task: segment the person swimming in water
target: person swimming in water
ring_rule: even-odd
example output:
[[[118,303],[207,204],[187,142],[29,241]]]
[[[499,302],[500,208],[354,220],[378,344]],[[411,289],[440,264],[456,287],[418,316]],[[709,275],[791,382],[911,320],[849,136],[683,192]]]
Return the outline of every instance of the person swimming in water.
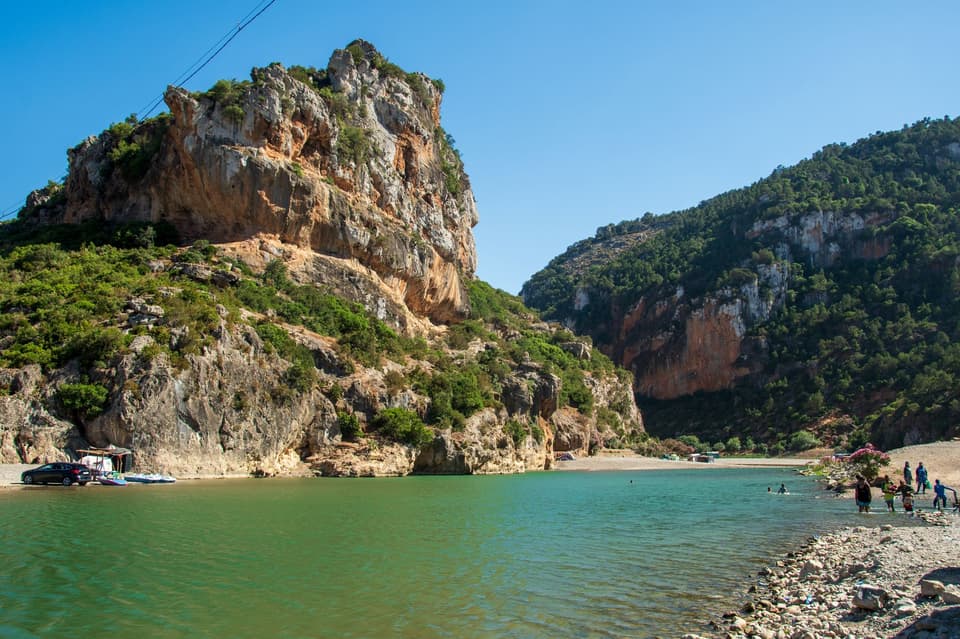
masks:
[[[787,494],[787,490],[784,483],[781,483],[780,487],[777,492],[779,494]]]

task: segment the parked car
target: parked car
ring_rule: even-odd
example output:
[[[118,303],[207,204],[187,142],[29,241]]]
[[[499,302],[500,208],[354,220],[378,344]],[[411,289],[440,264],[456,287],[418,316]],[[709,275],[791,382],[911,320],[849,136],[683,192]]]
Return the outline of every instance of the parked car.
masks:
[[[37,468],[26,471],[21,474],[21,481],[25,484],[36,484],[59,483],[67,486],[77,483],[82,486],[89,482],[93,479],[90,469],[83,464],[66,462],[57,462],[43,465]]]

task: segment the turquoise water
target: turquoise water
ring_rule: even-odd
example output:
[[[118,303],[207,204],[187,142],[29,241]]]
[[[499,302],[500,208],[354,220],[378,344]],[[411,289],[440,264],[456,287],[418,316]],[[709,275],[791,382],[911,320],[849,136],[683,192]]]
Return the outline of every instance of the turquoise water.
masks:
[[[699,469],[695,470],[600,473],[537,473],[513,476],[376,479],[287,479],[184,482],[168,486],[33,488],[0,493],[0,567],[0,638],[89,634],[129,637],[581,638],[677,636],[730,605],[746,579],[770,559],[812,534],[843,524],[861,523],[851,500],[828,497],[813,482],[784,469]],[[792,493],[786,496],[769,495],[783,480]]]

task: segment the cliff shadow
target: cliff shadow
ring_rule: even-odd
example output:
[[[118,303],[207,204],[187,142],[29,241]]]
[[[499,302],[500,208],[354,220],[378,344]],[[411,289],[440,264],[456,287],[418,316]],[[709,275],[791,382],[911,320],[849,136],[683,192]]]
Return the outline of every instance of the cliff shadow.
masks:
[[[946,567],[936,569],[924,575],[921,579],[926,580],[934,580],[939,581],[945,585],[960,585],[960,567]],[[944,552],[948,552],[946,548]]]
[[[904,639],[920,637],[960,637],[960,606],[952,606],[945,608],[940,608],[914,621],[891,638],[893,639]]]

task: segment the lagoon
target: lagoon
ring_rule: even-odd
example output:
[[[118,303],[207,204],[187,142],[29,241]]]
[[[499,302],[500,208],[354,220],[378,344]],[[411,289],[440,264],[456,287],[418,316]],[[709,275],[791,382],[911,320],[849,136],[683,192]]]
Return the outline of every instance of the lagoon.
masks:
[[[836,499],[792,470],[722,468],[631,472],[547,472],[508,476],[415,477],[371,479],[265,479],[184,481],[168,486],[33,488],[0,492],[0,567],[0,638],[96,633],[128,637],[216,637],[587,638],[672,636],[703,629],[702,621],[730,606],[760,566],[812,535],[843,525],[862,523],[849,499]],[[791,495],[768,494],[785,481]]]

